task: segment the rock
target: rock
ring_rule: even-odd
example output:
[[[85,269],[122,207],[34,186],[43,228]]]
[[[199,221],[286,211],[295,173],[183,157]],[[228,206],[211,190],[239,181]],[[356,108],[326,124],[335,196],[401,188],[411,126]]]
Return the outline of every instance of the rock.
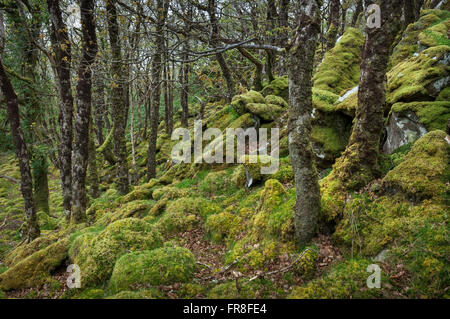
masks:
[[[386,126],[387,139],[383,147],[383,152],[387,154],[392,154],[395,150],[404,145],[414,142],[426,134],[427,132],[426,128],[420,124],[418,117],[412,112],[408,112],[402,116],[394,112],[390,117],[387,127]]]
[[[153,250],[130,253],[123,256],[117,261],[112,274],[108,289],[113,293],[125,290],[129,290],[139,286],[144,287],[163,285],[168,285],[176,283],[184,283],[189,281],[193,277],[196,267],[196,261],[194,256],[188,249],[177,247],[166,247]]]

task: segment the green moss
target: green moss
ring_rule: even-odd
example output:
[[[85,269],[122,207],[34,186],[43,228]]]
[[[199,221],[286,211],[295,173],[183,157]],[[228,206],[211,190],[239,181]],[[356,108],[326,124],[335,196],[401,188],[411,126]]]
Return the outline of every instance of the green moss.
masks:
[[[246,105],[246,110],[259,117],[263,120],[266,121],[273,121],[277,118],[283,113],[284,109],[278,105],[262,103],[250,103]]]
[[[167,205],[166,213],[174,213],[174,214],[178,213],[191,214],[204,218],[212,214],[220,212],[221,209],[217,205],[210,201],[206,199],[198,197],[188,197],[184,198],[181,198]]]
[[[313,95],[312,97],[313,103],[313,107],[324,112],[331,112],[335,109],[334,105],[337,101],[339,97],[338,95],[328,91],[316,88],[313,88],[312,91]]]
[[[435,83],[448,75],[449,67],[439,61],[450,53],[450,46],[443,45],[430,48],[422,52],[418,55],[398,64],[387,74],[388,78],[388,87],[386,101],[390,105],[400,102],[408,102],[420,100],[434,100],[439,94],[442,88],[435,86]]]
[[[154,190],[152,195],[153,199],[159,201],[163,199],[172,200],[184,197],[188,195],[188,193],[184,188],[184,187],[180,188],[177,183],[175,187],[170,185],[160,188]]]
[[[402,163],[390,172],[387,175],[383,180],[382,186],[385,192],[390,193],[400,193],[414,200],[420,200],[426,198],[443,195],[445,188],[445,183],[448,182],[449,174],[449,170],[448,166],[450,153],[450,147],[446,139],[446,133],[442,131],[434,131],[429,133],[417,141]]]
[[[231,195],[237,191],[236,187],[232,180],[232,170],[222,170],[215,172],[210,172],[198,185],[198,190],[202,195],[206,197],[211,198],[218,196]]]
[[[383,297],[384,288],[378,289],[368,289],[366,283],[367,279],[370,274],[366,271],[368,266],[373,262],[362,259],[355,259],[341,263],[334,267],[328,274],[321,278],[316,279],[303,286],[294,289],[288,298],[295,299],[367,299],[378,298]],[[381,283],[387,283],[384,277]]]
[[[238,281],[239,285],[239,290],[235,281],[232,281],[217,285],[209,292],[207,298],[210,299],[245,299],[268,298],[271,293],[271,285],[267,282],[263,280],[255,280],[248,283],[248,279],[242,279]]]
[[[199,223],[199,218],[194,214],[188,214],[183,211],[175,211],[171,210],[170,212],[166,212],[154,225],[163,236],[168,236],[179,233],[193,230],[195,226]]]
[[[240,228],[241,220],[238,216],[233,215],[231,212],[226,211],[221,213],[212,215],[208,217],[205,223],[205,229],[211,239],[215,242],[220,242],[224,240],[228,236],[234,236],[238,232]]]
[[[19,262],[0,275],[0,289],[5,290],[28,288],[42,284],[46,277],[48,277],[52,271],[62,264],[62,263],[67,257],[67,252],[69,244],[69,239],[63,239],[47,247],[32,254]]]
[[[75,298],[71,298],[74,299],[103,299],[105,294],[104,290],[96,288],[90,288],[92,289],[87,289],[82,291],[81,293],[77,294]]]
[[[427,29],[422,31],[419,35],[419,39],[420,45],[428,47],[436,46],[441,45],[450,45],[450,41],[447,37],[447,33],[450,28],[450,19],[442,22],[434,25]]]
[[[356,91],[348,96],[348,97],[341,102],[336,105],[335,108],[336,111],[339,111],[349,116],[354,117],[358,106],[358,92]]]
[[[148,289],[150,290],[132,291],[122,291],[118,293],[111,296],[109,296],[105,299],[160,299],[162,298],[162,294],[156,289]]]
[[[275,105],[279,106],[283,108],[287,108],[288,106],[288,104],[285,99],[279,96],[273,95],[269,95],[265,97],[265,103],[270,105]]]
[[[42,236],[34,240],[30,243],[23,243],[12,251],[6,256],[4,261],[7,266],[12,266],[31,255],[38,251],[43,249],[47,247],[56,241],[56,238],[52,236]]]
[[[98,218],[95,224],[98,225],[103,225],[105,226],[109,224],[118,220],[133,217],[137,218],[141,218],[146,215],[149,211],[155,204],[155,202],[151,200],[134,200],[136,201],[127,202],[123,205],[118,208],[114,211],[104,214]]]
[[[135,289],[141,287],[145,287],[161,285],[167,285],[180,282],[187,282],[192,278],[196,268],[196,263],[194,255],[188,249],[177,247],[165,247],[149,251],[145,251],[132,253],[122,256],[117,262],[114,268],[109,285],[110,292],[117,292],[123,290]]]
[[[103,231],[99,233],[87,233],[77,237],[71,246],[69,252],[69,256],[74,263],[79,265],[83,272],[82,285],[84,287],[103,282],[109,278],[116,260],[122,255],[130,251],[135,251],[153,249],[162,246],[163,239],[160,233],[151,225],[141,220],[133,218],[127,218],[115,222],[111,224]]]
[[[348,28],[340,40],[333,49],[326,53],[324,59],[313,78],[314,84],[314,88],[330,92],[339,95],[343,92],[356,86],[359,82],[360,72],[361,54],[364,41],[364,35],[358,30],[354,28]]]
[[[173,166],[159,179],[160,182],[164,184],[170,184],[175,182],[176,181],[180,181],[184,179],[193,175],[193,171],[191,170],[192,166],[189,164],[180,163]]]
[[[202,285],[190,283],[185,283],[178,291],[178,295],[180,298],[187,299],[198,299],[204,296],[206,289],[205,290],[206,287]]]
[[[279,77],[275,79],[268,85],[262,90],[262,95],[266,97],[270,95],[273,95],[281,97],[286,101],[290,100],[289,99],[289,83],[287,75],[282,77]],[[265,103],[263,102],[255,102],[258,103]]]
[[[244,163],[245,173],[248,175],[246,179],[248,182],[251,178],[252,185],[258,182],[263,180],[265,176],[262,172],[262,167],[270,167],[271,163],[275,163],[279,160],[267,155],[246,155],[239,160]]]
[[[237,113],[237,114],[241,115],[245,114],[246,106],[247,104],[254,103],[265,103],[264,95],[263,97],[259,92],[253,91],[252,90],[244,94],[238,95],[234,97],[233,97],[231,105],[233,108]]]
[[[153,191],[158,185],[160,180],[152,179],[150,182],[137,186],[129,193],[123,197],[122,202],[126,203],[134,201],[139,200],[151,199]]]
[[[324,152],[329,153],[335,158],[339,156],[345,148],[347,142],[346,138],[332,127],[326,127],[314,125],[311,133],[311,139],[315,142],[320,144],[323,148]]]
[[[233,129],[240,128],[244,129],[255,126],[255,122],[252,117],[250,113],[246,113],[235,120],[229,127],[230,128],[235,128]]]
[[[270,174],[270,179],[274,179],[279,181],[279,182],[284,184],[287,183],[293,183],[294,181],[294,175],[292,166],[289,158],[284,158],[280,159],[280,166],[278,170],[275,174],[271,175]]]
[[[398,103],[394,104],[391,110],[391,114],[393,112],[400,114],[400,115],[409,112],[413,112],[419,117],[420,123],[424,125],[429,131],[436,130],[443,130],[445,131],[448,119],[450,118],[450,101],[438,101],[434,102],[420,102],[402,103]]]

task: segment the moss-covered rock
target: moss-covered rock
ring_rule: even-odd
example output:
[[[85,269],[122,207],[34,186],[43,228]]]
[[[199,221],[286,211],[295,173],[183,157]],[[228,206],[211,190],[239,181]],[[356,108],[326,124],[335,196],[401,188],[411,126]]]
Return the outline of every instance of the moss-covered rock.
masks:
[[[114,293],[123,290],[130,290],[160,285],[167,285],[180,282],[181,283],[189,281],[192,277],[196,268],[196,261],[194,256],[188,249],[177,247],[165,247],[154,250],[130,253],[123,256],[118,260],[114,268],[109,285],[109,290]]]
[[[266,298],[271,294],[270,286],[267,282],[260,280],[255,280],[248,283],[248,279],[242,279],[238,281],[239,286],[237,286],[235,281],[231,281],[217,285],[209,292],[207,298],[212,299],[247,299]]]
[[[118,220],[132,217],[136,218],[140,218],[144,217],[155,204],[155,202],[151,200],[135,200],[127,203],[121,206],[114,211],[113,212],[109,212],[100,216],[99,217],[94,225],[103,225],[105,226],[109,224]]]
[[[47,247],[53,243],[58,239],[53,236],[43,236],[37,238],[30,243],[23,243],[10,252],[5,258],[4,263],[10,267],[38,251],[43,249]]]
[[[285,99],[280,96],[272,95],[267,95],[265,98],[265,103],[271,105],[275,105],[279,106],[283,108],[287,108],[288,106],[288,104]]]
[[[366,284],[368,276],[371,274],[367,272],[367,266],[371,264],[371,261],[362,259],[355,259],[341,263],[336,266],[324,277],[313,280],[304,286],[299,287],[293,290],[289,297],[292,299],[343,299],[354,298],[352,299],[378,298],[383,297],[384,288],[378,289],[369,289]],[[383,276],[382,283],[387,283],[387,279]]]
[[[203,198],[197,197],[184,197],[186,198],[181,198],[167,205],[166,214],[173,214],[182,213],[186,215],[192,214],[197,216],[201,218],[205,218],[210,215],[216,213],[220,212],[220,207],[208,200]]]
[[[177,180],[179,181],[184,179],[193,175],[192,166],[189,164],[180,163],[173,166],[159,179],[160,182],[164,184],[170,184]]]
[[[207,219],[205,223],[205,229],[208,234],[212,240],[216,242],[220,242],[228,236],[232,236],[236,234],[236,232],[240,229],[239,225],[242,223],[241,219],[230,212],[226,211],[218,214],[210,215]]]
[[[405,195],[406,197],[415,201],[442,195],[446,189],[445,183],[447,183],[450,175],[449,170],[450,148],[446,133],[442,131],[434,131],[429,133],[415,143],[412,149],[405,158],[403,162],[390,172],[387,175],[383,180],[382,188],[386,193],[391,194],[400,193]]]
[[[282,77],[279,77],[273,80],[270,84],[263,88],[262,93],[262,95],[266,97],[270,95],[273,95],[281,97],[286,101],[290,100],[289,99],[289,83],[287,75]],[[258,102],[261,103],[265,103],[263,102]]]
[[[333,49],[327,52],[313,79],[314,83],[314,88],[331,92],[340,96],[345,91],[354,87],[359,83],[360,73],[360,68],[362,48],[364,43],[364,35],[358,30],[354,28],[348,28],[344,34]]]
[[[156,179],[152,179],[150,182],[137,186],[129,193],[123,197],[122,201],[123,203],[127,203],[132,201],[150,199],[152,198],[152,193],[154,189],[158,186],[159,182],[160,181]]]
[[[127,218],[115,222],[111,224],[104,230],[99,233],[88,232],[76,238],[70,247],[69,254],[70,258],[74,263],[79,265],[82,272],[82,286],[85,287],[100,283],[108,279],[111,273],[116,260],[124,254],[130,251],[134,251],[154,249],[162,246],[163,240],[162,236],[153,226],[146,222],[135,218]]]
[[[67,252],[69,244],[69,239],[62,239],[57,242],[47,247],[32,254],[19,262],[0,275],[0,289],[4,290],[8,290],[33,287],[42,284],[45,279],[50,276],[51,272],[61,265],[67,257]]]
[[[252,90],[248,92],[247,93],[235,96],[232,100],[231,105],[234,109],[239,115],[244,115],[246,110],[246,105],[252,103],[265,103],[265,101],[264,96],[260,93]]]
[[[173,211],[171,208],[171,212],[166,212],[154,225],[163,236],[169,236],[178,233],[193,230],[195,226],[199,223],[199,219],[197,215],[193,214],[188,214],[182,210],[178,211]]]
[[[245,172],[246,186],[249,187],[263,180],[265,176],[269,176],[271,174],[263,174],[263,168],[269,168],[274,162],[279,168],[279,159],[277,159],[267,155],[246,155],[239,160],[244,163]],[[239,180],[242,180],[242,177],[240,177]],[[239,172],[242,173],[242,171]]]
[[[335,109],[335,104],[338,100],[340,96],[329,91],[323,90],[324,89],[313,88],[312,91],[313,108],[325,112],[333,112]]]
[[[283,107],[274,104],[258,103],[250,103],[246,105],[246,110],[262,119],[262,120],[267,121],[273,121],[277,118],[282,114],[284,110]]]

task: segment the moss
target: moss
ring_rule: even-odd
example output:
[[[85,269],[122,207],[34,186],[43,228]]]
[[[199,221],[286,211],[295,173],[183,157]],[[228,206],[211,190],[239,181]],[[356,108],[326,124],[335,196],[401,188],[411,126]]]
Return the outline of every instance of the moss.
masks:
[[[215,242],[220,242],[224,240],[227,236],[231,236],[235,235],[240,228],[241,220],[238,216],[233,215],[231,212],[226,211],[218,214],[210,215],[207,219],[205,223],[205,229],[211,239]]]
[[[324,112],[331,112],[335,109],[334,105],[338,99],[339,97],[338,95],[328,91],[316,88],[313,88],[312,91],[313,95],[312,97],[313,103],[313,107]]]
[[[273,95],[269,95],[265,97],[265,103],[270,105],[275,105],[279,106],[283,108],[287,108],[288,106],[288,102],[287,104],[286,100],[279,96]]]
[[[181,198],[175,201],[168,204],[167,206],[166,213],[171,214],[183,213],[184,214],[192,214],[204,218],[212,214],[220,212],[220,207],[208,200],[203,198],[197,197],[187,197],[185,198]]]
[[[67,252],[69,244],[69,239],[63,239],[47,247],[32,254],[19,262],[0,275],[0,289],[5,290],[27,288],[37,286],[42,283],[45,278],[49,276],[52,271],[62,264],[62,263],[67,257]]]
[[[244,94],[235,96],[232,100],[231,105],[233,108],[237,113],[237,114],[241,115],[245,114],[246,106],[247,104],[254,103],[265,103],[264,95],[263,97],[259,92],[253,91],[252,90]]]
[[[207,299],[249,299],[264,298],[268,298],[272,292],[270,284],[263,280],[255,280],[248,283],[248,279],[242,279],[238,281],[239,285],[239,290],[235,281],[231,281],[221,284],[215,286],[208,294]]]
[[[233,171],[233,173],[231,177],[231,179],[233,183],[236,187],[244,187],[246,184],[246,178],[245,167],[242,165],[238,165]]]
[[[401,115],[410,112],[414,112],[418,117],[421,123],[426,127],[428,131],[437,130],[443,130],[445,131],[448,119],[450,118],[450,101],[437,101],[435,102],[421,102],[401,103],[397,103],[392,106],[391,113],[395,112],[396,113]]]
[[[172,200],[184,197],[188,195],[187,191],[178,187],[174,187],[170,185],[164,187],[155,189],[152,195],[153,199],[159,201],[164,199],[171,200]]]
[[[294,175],[292,166],[289,158],[283,158],[281,159],[280,160],[280,166],[277,172],[269,177],[271,178],[269,179],[274,179],[279,181],[279,182],[284,184],[287,183],[293,183],[294,181]]]
[[[348,97],[341,101],[336,104],[335,109],[337,111],[339,111],[349,116],[354,117],[358,106],[358,91],[351,93]]]
[[[240,159],[244,166],[246,175],[247,185],[249,187],[254,184],[258,182],[263,180],[265,175],[261,173],[263,167],[270,167],[271,163],[275,163],[279,160],[267,155],[246,155]]]
[[[193,171],[191,170],[192,166],[189,164],[180,163],[172,166],[159,180],[161,183],[166,184],[170,184],[184,179],[193,175]]]
[[[123,256],[118,260],[114,268],[108,287],[111,292],[117,292],[123,290],[135,289],[138,287],[145,287],[187,282],[192,278],[196,268],[196,261],[194,256],[188,249],[177,247],[165,247],[150,251],[146,251],[130,253]]]
[[[355,259],[341,263],[336,266],[326,275],[322,278],[316,279],[303,286],[294,289],[289,296],[290,299],[348,299],[350,298],[355,299],[378,298],[383,297],[384,288],[378,289],[371,289],[367,288],[366,281],[370,273],[366,272],[367,268],[372,262],[364,259]],[[387,283],[384,277],[381,283]]]
[[[160,299],[162,298],[162,294],[156,289],[146,289],[148,290],[134,291],[122,291],[118,293],[111,296],[106,297],[106,299],[156,299]]]
[[[422,52],[418,55],[398,64],[387,74],[388,78],[388,88],[386,102],[390,105],[400,102],[408,102],[420,100],[433,100],[438,97],[442,88],[436,84],[440,80],[448,76],[449,68],[446,64],[439,61],[449,54],[450,48],[449,46],[444,45],[430,48]]]
[[[128,202],[115,210],[115,211],[104,214],[98,218],[95,224],[98,225],[103,225],[105,226],[109,224],[118,220],[133,217],[137,218],[141,218],[146,215],[149,211],[155,204],[155,202],[150,200],[137,200]]]
[[[394,66],[407,59],[413,56],[413,54],[419,51],[419,36],[421,32],[427,29],[431,26],[438,24],[444,20],[448,18],[448,14],[444,11],[438,10],[422,10],[419,20],[414,23],[409,25],[403,34],[401,39],[394,49],[393,53],[390,59],[390,64]]]
[[[76,238],[72,244],[69,251],[69,256],[74,263],[79,265],[83,273],[82,282],[82,286],[84,287],[103,282],[109,278],[116,260],[122,255],[130,251],[135,251],[153,249],[162,246],[163,239],[160,233],[151,225],[141,220],[133,218],[127,218],[115,222],[111,224],[103,231],[99,233],[86,233]]]
[[[198,190],[204,197],[212,198],[217,196],[230,195],[236,192],[236,187],[232,180],[232,170],[223,170],[215,172],[210,172],[198,185]]]
[[[346,138],[332,127],[325,127],[317,125],[314,125],[312,129],[311,136],[312,141],[321,145],[325,153],[330,153],[333,158],[338,157],[345,149],[347,142]]]
[[[71,299],[103,299],[105,294],[104,290],[96,288],[92,288],[84,290],[82,292],[78,294],[73,298]]]
[[[447,37],[447,33],[450,28],[450,19],[442,22],[434,25],[427,29],[422,31],[419,35],[419,45],[427,47],[442,45],[450,45],[450,42]]]
[[[279,77],[275,79],[268,85],[262,90],[262,95],[266,97],[270,95],[273,95],[281,97],[286,101],[290,100],[289,99],[289,83],[287,75],[282,77]],[[260,103],[265,103],[263,102],[257,102]]]
[[[182,211],[171,211],[165,213],[154,225],[163,236],[168,236],[179,233],[193,230],[195,226],[199,223],[198,217],[194,214],[187,214]]]
[[[153,191],[158,185],[159,184],[159,180],[153,179],[151,181],[145,184],[136,187],[129,193],[123,197],[122,202],[126,203],[134,201],[139,200],[151,199]]]
[[[22,260],[38,251],[43,249],[47,247],[56,241],[56,238],[52,236],[43,236],[37,238],[30,243],[23,243],[12,251],[6,256],[4,261],[6,265],[11,266],[15,265]]]
[[[246,105],[246,109],[253,114],[261,118],[262,120],[267,121],[273,121],[283,113],[283,108],[277,105],[272,104],[258,103],[250,103]]]
[[[390,194],[395,193],[403,193],[407,198],[418,200],[443,195],[445,188],[445,183],[448,182],[449,174],[449,170],[448,166],[450,153],[450,147],[446,139],[446,133],[442,131],[434,131],[429,133],[417,141],[402,163],[390,172],[387,175],[383,180],[382,186],[384,191]]]
[[[313,78],[314,84],[314,88],[330,92],[339,95],[344,91],[354,87],[359,83],[361,57],[361,53],[364,42],[364,35],[358,30],[354,28],[348,28],[340,40],[333,49],[326,53],[324,59]]]
[[[161,199],[150,209],[149,214],[151,216],[157,216],[162,213],[165,209],[168,202],[168,199],[166,198],[162,198],[164,199]]]
[[[304,252],[303,257],[293,266],[293,270],[294,272],[297,276],[301,276],[304,280],[311,279],[314,275],[316,272],[316,266],[318,258],[318,253],[316,248],[314,247],[308,247],[307,246],[308,250]]]
[[[204,296],[206,289],[205,290],[206,287],[202,285],[190,283],[185,283],[178,291],[178,295],[180,298],[187,299],[198,299]]]
[[[250,127],[254,127],[256,124],[250,113],[246,113],[235,120],[229,127],[230,128],[235,128],[233,129],[240,128],[245,129]]]

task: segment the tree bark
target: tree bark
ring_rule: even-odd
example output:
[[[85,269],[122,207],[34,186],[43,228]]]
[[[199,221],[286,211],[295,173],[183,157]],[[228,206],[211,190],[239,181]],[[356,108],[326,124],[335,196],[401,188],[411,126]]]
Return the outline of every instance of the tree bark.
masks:
[[[10,124],[13,141],[16,150],[16,154],[18,159],[21,176],[21,191],[24,199],[25,209],[26,227],[27,225],[25,238],[28,243],[40,236],[40,230],[38,225],[36,209],[35,203],[33,197],[33,188],[32,177],[30,167],[30,160],[28,151],[24,139],[22,130],[20,125],[20,121],[18,99],[10,81],[5,72],[2,61],[0,59],[0,83],[1,89],[5,97],[7,106],[8,120]]]
[[[91,68],[95,60],[98,49],[97,45],[96,30],[94,22],[94,2],[91,0],[81,0],[80,8],[81,12],[82,38],[82,55],[78,72],[77,99],[77,111],[75,119],[75,138],[73,162],[73,192],[72,197],[73,203],[71,221],[75,223],[80,223],[86,221],[86,208],[87,204],[86,183],[87,169],[89,153],[89,137],[91,114],[92,92],[92,73]]]
[[[349,143],[344,153],[335,165],[333,175],[338,176],[344,187],[356,190],[364,186],[374,178],[379,176],[378,158],[380,138],[383,130],[383,118],[385,102],[386,70],[392,45],[397,34],[401,29],[402,0],[380,0],[382,16],[382,28],[366,28],[366,38],[363,51],[360,84],[358,94],[358,105],[355,122]]]
[[[357,25],[360,16],[363,11],[363,0],[357,0],[357,5],[354,14],[353,13],[352,19],[351,26],[354,27]]]
[[[108,0],[106,5],[108,20],[108,30],[112,55],[112,72],[111,95],[112,112],[113,128],[114,152],[117,157],[117,188],[120,194],[125,194],[129,192],[129,178],[125,132],[126,132],[127,110],[127,106],[125,102],[125,98],[126,94],[125,90],[123,77],[125,73],[125,69],[122,63],[121,52],[121,44],[119,36],[119,30],[115,0]]]
[[[53,49],[55,53],[55,58],[59,84],[60,106],[59,122],[61,134],[61,140],[59,153],[60,163],[60,171],[62,186],[63,202],[66,218],[68,221],[71,215],[72,201],[72,160],[73,126],[73,104],[74,100],[72,95],[71,78],[71,46],[67,30],[62,18],[62,13],[60,7],[59,0],[47,0],[48,9],[52,23],[52,31]]]
[[[294,170],[297,200],[294,209],[294,219],[296,238],[300,245],[306,244],[315,236],[320,210],[320,191],[317,172],[314,162],[314,153],[310,139],[312,127],[311,121],[312,105],[312,76],[315,52],[317,45],[317,37],[320,32],[320,17],[319,12],[321,5],[321,0],[302,0],[298,5],[299,9],[298,24],[289,52],[289,80],[290,102],[288,131],[289,129],[289,147],[292,165]]]
[[[152,61],[152,84],[153,88],[152,93],[152,107],[148,151],[147,174],[148,181],[149,180],[156,177],[156,145],[159,121],[160,100],[161,90],[161,82],[160,84],[161,77],[162,61],[161,57],[164,52],[164,42],[163,31],[168,9],[169,0],[157,0],[157,6],[158,18],[157,20],[155,40],[156,48],[155,54]]]
[[[180,102],[182,110],[182,114],[181,121],[182,126],[188,128],[189,108],[188,104],[189,92],[189,78],[190,66],[188,63],[180,64],[179,80],[181,89],[180,96]],[[187,54],[189,46],[187,42],[184,49],[183,59],[187,59],[188,55]]]
[[[326,45],[327,51],[328,51],[334,47],[336,42],[337,37],[339,30],[340,5],[340,1],[338,0],[330,0],[329,17],[329,26],[327,34],[327,47]]]

